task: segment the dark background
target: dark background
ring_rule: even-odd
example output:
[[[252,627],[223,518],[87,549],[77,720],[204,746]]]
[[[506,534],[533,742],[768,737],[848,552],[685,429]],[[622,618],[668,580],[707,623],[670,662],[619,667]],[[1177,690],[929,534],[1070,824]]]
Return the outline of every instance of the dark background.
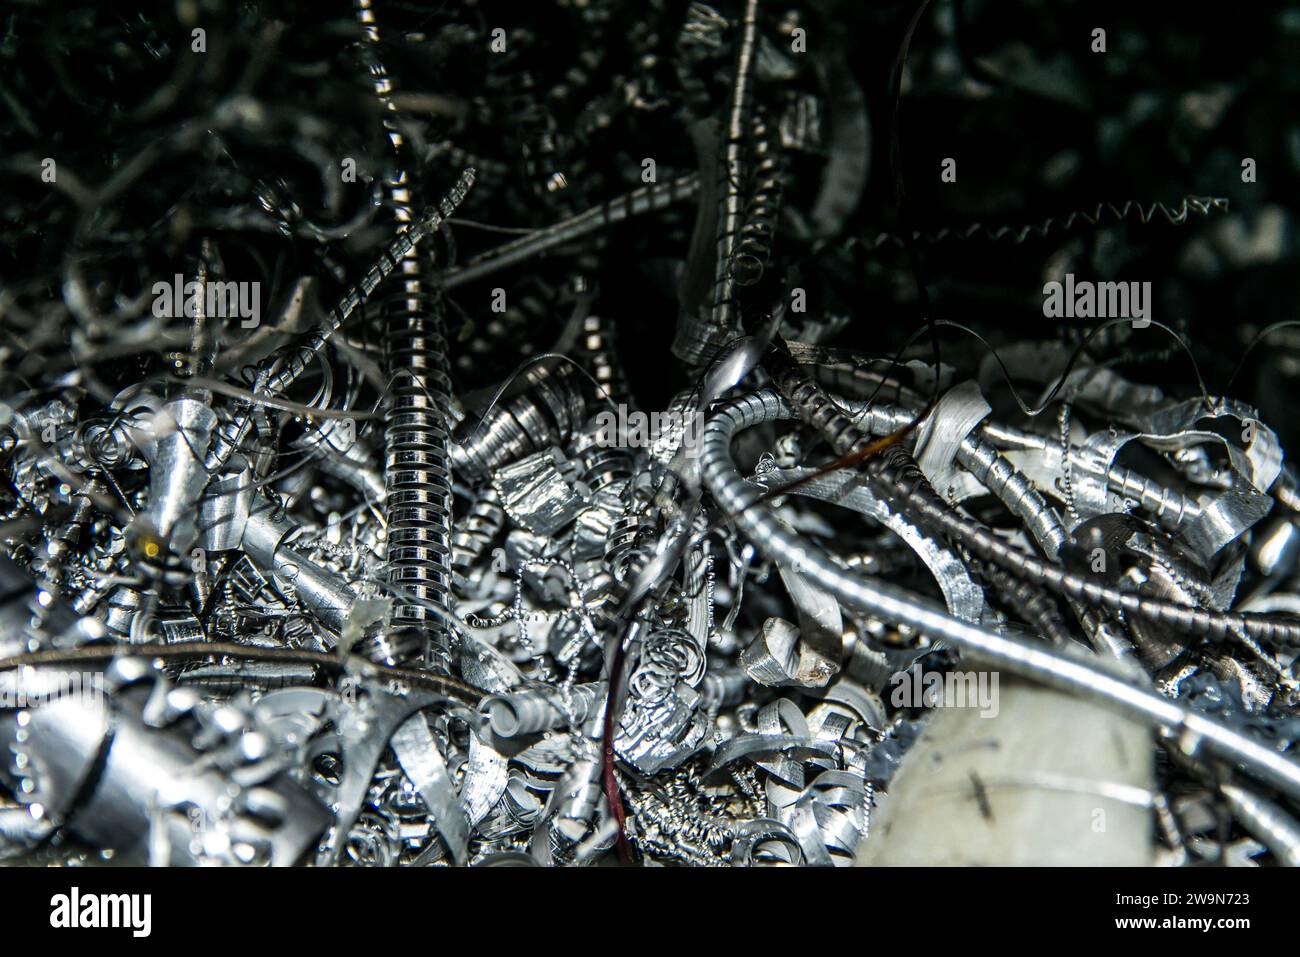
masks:
[[[1049,267],[1084,277],[1152,282],[1155,317],[1187,336],[1211,392],[1222,391],[1255,334],[1298,313],[1294,227],[1300,174],[1300,6],[1280,3],[1193,5],[1032,0],[933,0],[914,31],[897,133],[910,218],[919,231],[1040,224],[1104,203],[1179,204],[1186,195],[1228,198],[1231,213],[1142,225],[1136,214],[1013,241],[979,238],[920,244],[921,266],[935,317],[971,324],[995,345],[1021,337],[1080,341],[1086,324],[1043,319],[1041,288]],[[0,366],[20,389],[81,363],[113,388],[173,362],[162,345],[121,346],[121,322],[89,323],[66,305],[68,269],[76,265],[95,308],[108,315],[215,244],[220,273],[263,282],[263,315],[273,318],[293,278],[313,276],[323,305],[363,273],[390,232],[369,211],[393,158],[358,50],[362,38],[351,3],[313,2],[6,5],[0,18],[0,277],[4,290]],[[479,166],[479,181],[459,217],[502,227],[539,227],[639,187],[642,158],[655,158],[660,182],[698,167],[688,124],[723,112],[733,65],[730,45],[685,70],[698,89],[691,99],[676,52],[687,4],[671,0],[548,2],[376,3],[381,56],[396,85],[417,204],[434,202],[469,161]],[[901,226],[889,150],[894,133],[890,73],[915,3],[812,2],[760,7],[760,32],[779,47],[791,23],[807,29],[808,47],[791,82],[756,85],[773,106],[792,90],[836,94],[842,104],[824,115],[828,135],[865,123],[870,142],[860,199],[837,231],[821,235],[807,225],[833,150],[789,155],[782,218],[763,293],[746,308],[751,324],[787,283],[808,289],[810,317],[842,317],[828,344],[889,355],[922,323],[916,281],[898,244],[869,241]],[[578,273],[597,290],[594,311],[613,322],[636,399],[654,409],[690,379],[668,352],[695,209],[690,202],[607,230],[597,238],[453,291],[447,308],[458,387],[467,391],[498,381],[522,358],[554,344],[571,307],[564,291]],[[1283,328],[1252,353],[1231,392],[1255,404],[1287,444],[1298,439],[1288,403],[1300,365],[1300,333]],[[1090,345],[1133,378],[1189,394],[1196,380],[1165,334],[1115,330]],[[510,236],[459,225],[437,247],[441,260],[468,257]],[[116,187],[86,205],[38,180],[38,162],[47,155],[85,187]],[[943,361],[973,371],[985,347],[951,330],[943,335]],[[268,189],[288,213],[289,235],[270,227],[257,197]],[[358,160],[358,184],[330,189],[331,165],[348,155]],[[255,121],[214,120],[240,102],[258,104]],[[358,321],[353,338],[378,347],[376,316]],[[506,288],[510,309],[503,318],[489,311],[491,289]],[[507,54],[486,50],[491,29],[508,29]],[[188,39],[195,25],[207,30],[207,53],[193,54]],[[957,159],[957,183],[939,181],[941,158]],[[1257,160],[1257,183],[1241,182],[1241,158]],[[340,230],[326,243],[307,235],[305,224]],[[1106,29],[1107,53],[1091,52],[1093,28]],[[735,23],[740,3],[718,3],[718,13]],[[551,173],[564,173],[566,188],[547,190]],[[68,351],[76,335],[93,348]]]

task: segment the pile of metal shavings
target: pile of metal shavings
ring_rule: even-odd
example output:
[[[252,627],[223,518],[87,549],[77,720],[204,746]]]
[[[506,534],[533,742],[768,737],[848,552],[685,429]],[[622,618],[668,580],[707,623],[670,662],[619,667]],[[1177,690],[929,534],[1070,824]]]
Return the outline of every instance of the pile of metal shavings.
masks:
[[[541,3],[234,0],[65,4],[23,0],[0,15],[0,855],[18,862],[281,865],[854,865],[880,841],[930,824],[888,798],[948,714],[1004,729],[1024,685],[1083,700],[1140,733],[1127,782],[1111,779],[1067,729],[1046,750],[1070,754],[1069,776],[1034,769],[1016,747],[968,753],[972,825],[1006,827],[1009,792],[1117,795],[1141,820],[1068,852],[1082,864],[1107,840],[1132,862],[1300,863],[1300,494],[1286,449],[1300,439],[1293,401],[1300,376],[1296,231],[1300,159],[1296,10],[1277,3],[1152,24],[1131,4],[1026,0],[857,3],[846,0],[550,0]],[[1059,835],[1024,832],[1007,844],[1064,846]]]

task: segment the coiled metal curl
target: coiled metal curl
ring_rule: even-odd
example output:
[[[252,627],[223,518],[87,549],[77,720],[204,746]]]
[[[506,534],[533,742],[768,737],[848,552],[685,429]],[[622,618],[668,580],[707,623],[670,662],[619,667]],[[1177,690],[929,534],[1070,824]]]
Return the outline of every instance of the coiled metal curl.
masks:
[[[393,614],[394,623],[413,623],[429,628],[435,646],[446,642],[433,611],[425,603],[446,609],[451,572],[451,491],[448,450],[451,392],[440,294],[423,289],[418,279],[413,279],[384,303],[385,353],[392,380],[385,418],[389,582],[403,594],[420,602],[399,603]]]
[[[558,367],[549,374],[534,367],[522,376],[533,386],[529,391],[499,405],[482,421],[467,421],[450,450],[451,464],[457,473],[473,479],[483,478],[493,470],[531,453],[566,440],[582,420],[585,404],[572,367],[566,364]]]
[[[617,482],[630,480],[633,474],[633,460],[624,450],[610,447],[593,446],[582,454],[580,460],[582,468],[580,481],[595,493]]]
[[[613,402],[631,407],[631,390],[622,364],[616,350],[616,331],[614,323],[607,318],[595,315],[589,315],[584,319],[579,354],[583,363],[599,385],[603,395]]]
[[[635,570],[649,558],[651,544],[646,534],[647,522],[642,508],[629,508],[615,523],[610,535],[604,558],[609,565],[616,581],[625,582],[632,578]]]
[[[646,704],[654,704],[666,697],[680,681],[698,680],[704,669],[704,658],[690,634],[680,629],[671,628],[656,631],[647,636],[642,648],[639,662],[629,681],[629,689],[635,698]]]
[[[397,596],[391,619],[400,632],[403,625],[417,626],[428,641],[434,666],[448,671],[450,639],[435,613],[447,609],[451,575],[451,486],[447,448],[452,394],[440,291],[413,247],[405,252],[394,274],[379,288],[379,304],[390,393],[385,412],[385,465],[388,579]],[[393,119],[392,84],[373,49],[379,38],[369,0],[357,0],[357,13],[365,31],[364,58],[369,67],[376,95],[384,109],[383,122],[400,164],[404,140]],[[413,223],[407,172],[399,165],[384,182],[384,204],[392,220],[401,225]],[[418,650],[419,642],[407,640],[382,654],[400,660]]]
[[[699,365],[708,360],[735,334],[737,322],[736,282],[731,270],[744,221],[746,194],[749,183],[746,166],[746,142],[751,129],[754,106],[753,79],[757,57],[758,0],[747,0],[737,39],[736,58],[726,126],[717,165],[717,209],[715,221],[712,294],[705,314],[684,314],[679,323],[672,348],[674,355],[693,365]]]
[[[737,243],[728,268],[733,281],[740,286],[752,285],[759,280],[771,257],[784,185],[784,164],[778,135],[768,127],[762,112],[758,110],[751,125],[752,149],[755,162],[753,187]]]
[[[1004,609],[1013,612],[1033,628],[1055,644],[1066,644],[1071,638],[1069,627],[1049,595],[1028,582],[1013,577],[996,566],[986,562],[972,562],[973,570],[979,581],[996,595]]]
[[[470,587],[470,571],[499,534],[505,522],[505,513],[500,504],[498,493],[489,484],[476,498],[467,514],[458,524],[452,538],[453,555],[452,560],[453,581],[457,589],[464,590]]]

